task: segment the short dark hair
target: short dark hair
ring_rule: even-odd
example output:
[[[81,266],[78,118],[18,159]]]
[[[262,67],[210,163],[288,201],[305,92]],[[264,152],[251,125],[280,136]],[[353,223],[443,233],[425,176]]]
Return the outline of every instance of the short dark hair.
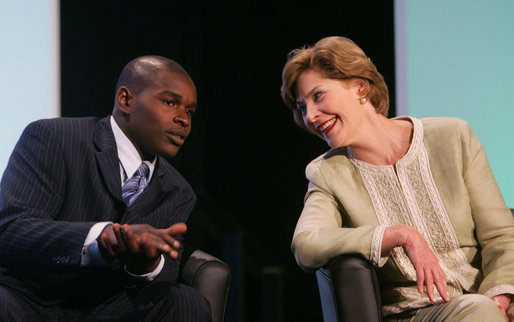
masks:
[[[116,84],[115,93],[122,85],[128,88],[137,95],[142,90],[152,83],[159,71],[164,70],[174,73],[184,74],[190,77],[183,67],[175,61],[165,57],[154,55],[148,55],[135,58],[125,65],[120,75]]]

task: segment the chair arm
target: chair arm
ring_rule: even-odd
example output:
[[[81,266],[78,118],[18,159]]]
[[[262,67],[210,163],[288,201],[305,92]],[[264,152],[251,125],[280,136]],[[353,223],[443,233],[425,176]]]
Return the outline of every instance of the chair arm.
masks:
[[[320,269],[316,272],[322,305],[322,309],[325,322],[330,321],[381,321],[381,303],[379,287],[375,269],[371,263],[358,255],[341,255],[336,257],[325,267]]]
[[[230,268],[223,261],[200,250],[194,250],[188,258],[183,258],[185,262],[181,272],[181,281],[199,291],[210,303],[213,320],[213,322],[223,322],[228,293],[230,280]]]

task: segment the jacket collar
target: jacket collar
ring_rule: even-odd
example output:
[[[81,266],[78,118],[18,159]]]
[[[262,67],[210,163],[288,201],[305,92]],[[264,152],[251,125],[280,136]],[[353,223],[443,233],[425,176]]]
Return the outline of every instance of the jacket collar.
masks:
[[[116,142],[112,131],[109,116],[100,120],[96,126],[93,140],[96,148],[95,155],[101,177],[102,177],[109,192],[116,201],[124,205],[121,195],[121,182],[119,161],[117,153]],[[130,222],[130,217],[139,216],[149,212],[157,206],[166,193],[175,189],[177,185],[172,174],[174,170],[168,162],[161,157],[157,157],[154,173],[149,185],[141,195],[128,209],[123,222]]]

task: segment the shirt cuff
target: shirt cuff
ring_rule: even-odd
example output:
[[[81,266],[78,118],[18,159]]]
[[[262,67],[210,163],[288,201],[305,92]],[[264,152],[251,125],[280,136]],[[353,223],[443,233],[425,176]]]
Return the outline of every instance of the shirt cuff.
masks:
[[[97,239],[106,226],[112,225],[112,222],[99,222],[92,226],[87,236],[82,250],[81,263],[81,267],[87,267],[107,265],[107,262],[102,255],[98,246]]]
[[[511,298],[512,301],[513,297],[514,291],[514,286],[512,285],[504,284],[506,285],[499,285],[492,288],[485,292],[484,295],[488,297],[491,297],[502,294],[509,294]]]
[[[376,228],[373,234],[371,246],[370,256],[370,260],[373,265],[377,267],[382,267],[387,262],[388,256],[382,256],[381,246],[383,238],[384,233],[387,227],[382,225]]]
[[[126,266],[124,266],[124,269],[127,274],[133,277],[141,280],[152,281],[159,275],[163,268],[165,260],[163,255],[161,253],[160,260],[160,261],[157,267],[151,272],[141,275],[137,275],[132,273],[128,271]]]

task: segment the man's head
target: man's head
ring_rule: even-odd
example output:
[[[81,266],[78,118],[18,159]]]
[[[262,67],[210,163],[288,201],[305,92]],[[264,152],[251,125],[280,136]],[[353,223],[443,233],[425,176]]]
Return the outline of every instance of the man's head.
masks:
[[[196,109],[196,89],[193,82],[187,73],[179,64],[172,60],[161,56],[143,56],[130,61],[124,68],[121,73],[116,86],[116,94],[113,115],[117,123],[134,145],[143,159],[152,159],[156,154],[168,159],[174,157],[189,134],[191,129],[191,117]]]

